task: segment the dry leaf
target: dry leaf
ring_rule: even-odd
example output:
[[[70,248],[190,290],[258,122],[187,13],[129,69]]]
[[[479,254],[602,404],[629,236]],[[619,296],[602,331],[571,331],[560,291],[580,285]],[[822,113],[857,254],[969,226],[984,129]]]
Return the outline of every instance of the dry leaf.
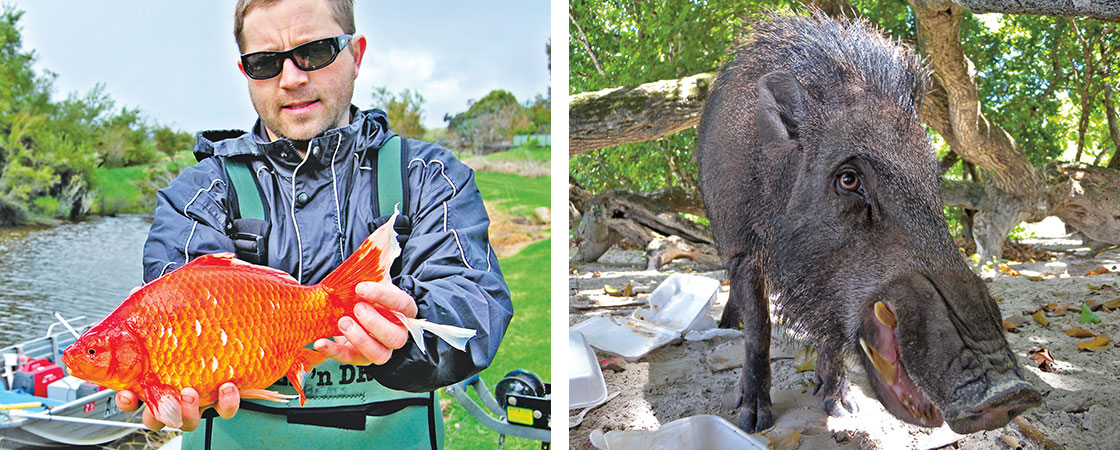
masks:
[[[617,289],[607,285],[604,286],[604,290],[607,295],[618,297],[630,297],[634,296],[634,290],[632,284],[628,283],[623,289]]]
[[[1064,316],[1068,310],[1069,306],[1070,306],[1069,303],[1064,303],[1060,305],[1054,310],[1054,315],[1057,316]]]
[[[993,297],[993,301],[998,302],[1000,302],[1002,299],[1002,295],[997,296]]]
[[[1081,328],[1073,328],[1069,329],[1063,330],[1068,336],[1076,338],[1087,338],[1096,337],[1096,334],[1091,331]]]
[[[1097,291],[1101,289],[1102,287],[1102,285],[1087,285],[1088,289],[1092,290],[1093,291]]]
[[[594,278],[601,277],[602,275],[602,273],[597,271],[592,274],[593,279]]]
[[[1027,437],[1037,443],[1042,443],[1046,436],[1037,428],[1027,423],[1020,418],[1015,419],[1015,421],[1022,433]]]
[[[1012,316],[1003,321],[1006,322],[1012,326],[1016,327],[1020,326],[1027,321],[1023,316],[1020,315],[1016,316]]]
[[[1087,276],[1091,276],[1107,274],[1111,272],[1109,269],[1103,266],[1099,266],[1095,269],[1089,270],[1086,274]]]
[[[779,438],[772,438],[769,436],[767,437],[771,439],[770,442],[769,448],[773,450],[795,450],[799,448],[802,429],[797,429]]]
[[[1010,324],[1007,320],[1003,320],[1002,323],[1003,328],[1007,331],[1013,333],[1018,333],[1019,331],[1016,326]]]
[[[729,286],[730,284],[730,280],[725,280],[721,282],[721,285],[725,286]]]
[[[811,347],[806,346],[801,348],[797,355],[794,357],[793,366],[797,371],[798,373],[808,371],[815,370],[817,359],[817,353],[815,349]]]
[[[1078,344],[1079,350],[1092,351],[1099,350],[1105,348],[1109,346],[1110,341],[1109,337],[1105,336],[1099,336],[1089,341],[1083,341]]]
[[[1100,301],[1096,300],[1089,300],[1083,303],[1089,307],[1091,311],[1099,311],[1103,305]]]
[[[1104,306],[1109,308],[1110,309],[1115,309],[1120,308],[1120,297],[1118,297],[1106,303],[1105,302]]]
[[[1044,278],[1040,276],[1039,276],[1032,275],[1023,277],[1031,281],[1042,281],[1045,279]]]
[[[1020,276],[1021,274],[1020,272],[1012,268],[1011,268],[1006,264],[1000,264],[999,269],[1002,272],[1012,276]]]
[[[1057,373],[1053,368],[1054,360],[1049,350],[1045,348],[1038,348],[1027,351],[1028,358],[1034,361],[1038,364],[1039,369],[1045,372]]]
[[[1043,315],[1042,311],[1038,311],[1031,315],[1033,317],[1035,321],[1044,326],[1048,326],[1049,322],[1047,318]]]

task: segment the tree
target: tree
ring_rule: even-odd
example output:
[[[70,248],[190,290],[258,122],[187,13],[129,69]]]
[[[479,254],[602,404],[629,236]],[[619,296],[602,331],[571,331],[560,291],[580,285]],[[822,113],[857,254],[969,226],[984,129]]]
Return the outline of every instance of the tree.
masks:
[[[376,87],[372,95],[373,99],[373,107],[385,111],[389,119],[390,127],[399,135],[410,138],[417,139],[423,138],[425,130],[421,122],[422,118],[422,107],[424,99],[420,93],[406,88],[398,94],[393,94],[384,87]]]
[[[448,127],[449,138],[453,141],[457,141],[460,150],[466,150],[486,152],[503,148],[512,142],[512,137],[516,130],[523,129],[530,124],[529,116],[513,94],[500,88],[492,91],[477,101],[471,101],[468,111],[444,118],[449,122]]]
[[[1095,74],[1108,81],[1116,58],[1108,59],[1112,46],[1087,39],[1080,43],[1080,56],[1062,51],[1061,30],[1051,24],[1068,19],[1005,17],[1003,21],[1019,28],[1005,41],[993,36],[955,2],[911,0],[909,10],[902,11],[877,1],[856,9],[845,0],[822,0],[813,2],[834,14],[852,15],[877,14],[887,30],[903,41],[916,45],[927,56],[934,71],[933,87],[922,104],[921,117],[952,149],[944,161],[947,167],[959,160],[966,166],[955,172],[976,173],[971,181],[947,179],[943,182],[946,203],[978,210],[973,226],[983,259],[998,258],[1004,237],[1018,222],[1056,215],[1095,239],[1120,243],[1120,224],[1112,218],[1120,214],[1120,173],[1072,163],[1035,166],[1060,155],[1062,148],[1053,143],[1064,141],[1070,127],[1063,126],[1062,99],[1052,94],[1061,87],[1064,66],[1088,66],[1094,58],[1100,61],[1081,80]],[[572,98],[571,112],[581,111],[581,118],[572,120],[573,153],[630,141],[626,134],[612,131],[649,127],[651,136],[671,132],[671,127],[652,122],[652,118],[677,117],[676,127],[685,127],[697,120],[682,112],[700,108],[707,91],[693,90],[694,95],[676,97],[675,102],[665,101],[678,90],[668,89],[659,94],[642,86]],[[976,48],[984,48],[984,39],[1014,50],[1017,58],[997,58]],[[572,158],[573,174],[580,183],[579,172],[595,165],[576,162],[611,151],[606,149]],[[628,91],[648,94],[648,102],[619,102],[614,93]],[[998,123],[1004,118],[1030,146],[1026,148]],[[599,142],[588,146],[576,145],[577,138],[599,133]],[[659,83],[667,86],[680,85],[686,77],[675,77]],[[1079,19],[1072,26],[1111,28]],[[1089,116],[1088,121],[1103,130],[1104,117]],[[1109,84],[1101,82],[1097,91],[1107,98]],[[658,111],[649,111],[649,104],[673,105]],[[597,120],[610,124],[612,128],[591,128]],[[961,34],[962,25],[970,32]]]

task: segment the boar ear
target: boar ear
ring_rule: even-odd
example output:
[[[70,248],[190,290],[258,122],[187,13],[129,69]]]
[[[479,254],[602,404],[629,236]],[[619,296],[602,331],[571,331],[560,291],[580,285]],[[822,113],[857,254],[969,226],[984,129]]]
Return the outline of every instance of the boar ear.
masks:
[[[773,71],[761,77],[757,83],[757,101],[755,116],[759,137],[765,148],[778,151],[774,156],[780,156],[797,148],[799,133],[799,120],[804,117],[804,89],[792,74],[784,71]]]

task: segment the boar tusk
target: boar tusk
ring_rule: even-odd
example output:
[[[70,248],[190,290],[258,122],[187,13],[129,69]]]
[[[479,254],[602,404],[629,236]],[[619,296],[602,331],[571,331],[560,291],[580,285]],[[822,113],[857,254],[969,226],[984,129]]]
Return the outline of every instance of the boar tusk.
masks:
[[[877,319],[884,325],[894,330],[897,326],[897,319],[894,313],[882,302],[876,302],[874,306],[874,312]]]
[[[894,363],[889,362],[880,352],[869,344],[862,338],[860,338],[860,343],[865,353],[876,369],[885,380],[892,385],[896,383],[898,374],[897,367]]]

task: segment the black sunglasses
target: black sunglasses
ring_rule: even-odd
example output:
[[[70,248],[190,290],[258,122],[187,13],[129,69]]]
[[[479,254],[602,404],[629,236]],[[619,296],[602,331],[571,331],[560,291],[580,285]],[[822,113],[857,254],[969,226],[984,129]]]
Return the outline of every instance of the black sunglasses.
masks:
[[[304,71],[312,71],[320,69],[332,63],[343,48],[347,46],[352,37],[351,33],[339,36],[308,42],[285,51],[263,51],[240,55],[242,63],[245,72],[250,78],[260,80],[272,78],[280,74],[286,59],[291,59],[297,68]]]

